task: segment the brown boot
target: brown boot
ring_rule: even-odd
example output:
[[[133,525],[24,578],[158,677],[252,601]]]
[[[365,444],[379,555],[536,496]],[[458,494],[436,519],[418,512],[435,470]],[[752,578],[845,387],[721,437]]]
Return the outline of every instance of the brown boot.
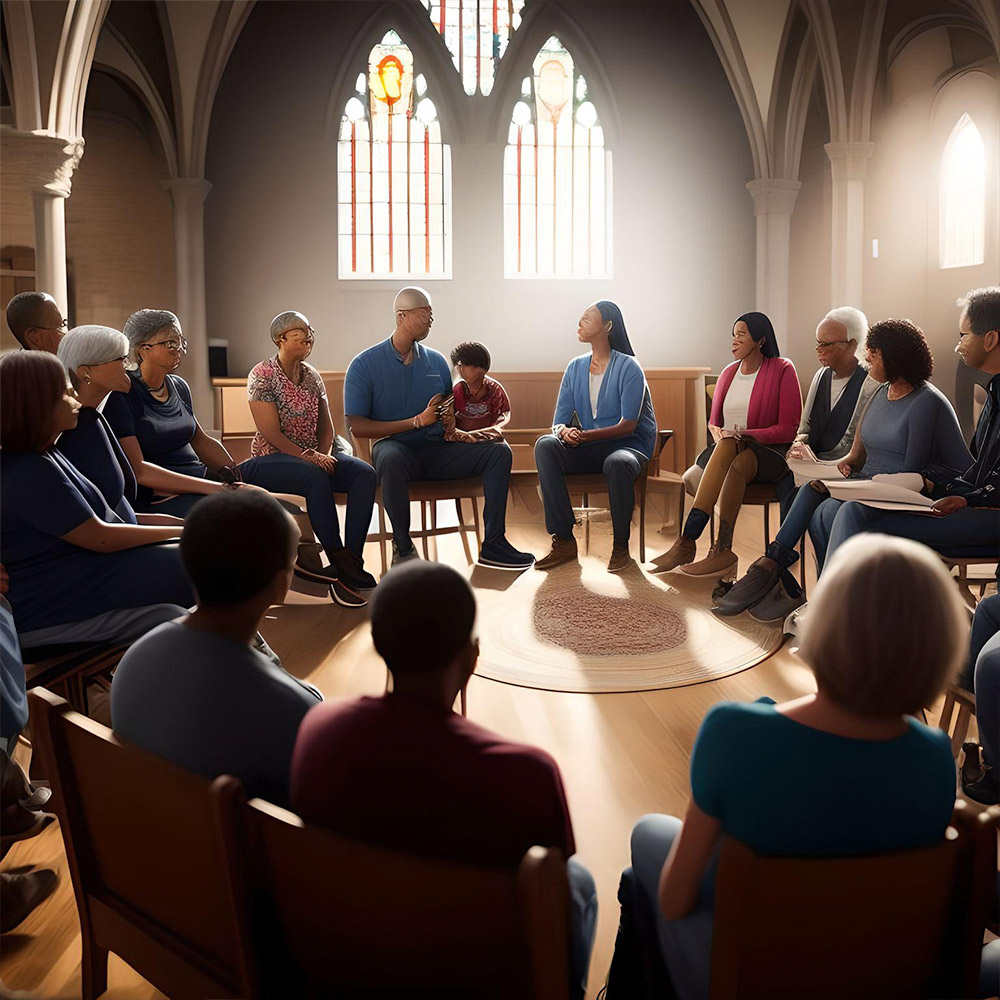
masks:
[[[621,573],[635,564],[627,546],[614,546],[611,555],[607,568],[610,573]]]
[[[651,573],[656,574],[665,572],[691,562],[695,557],[697,550],[697,544],[695,540],[682,535],[681,534],[670,549],[652,561]]]
[[[689,576],[702,577],[715,576],[722,579],[734,579],[738,568],[738,559],[732,551],[733,526],[724,520],[720,520],[718,536],[708,555],[703,559],[682,567],[682,572]]]
[[[535,568],[541,570],[549,570],[577,559],[578,552],[576,540],[572,535],[569,539],[562,539],[557,536],[553,535],[551,549],[545,557],[535,562]]]

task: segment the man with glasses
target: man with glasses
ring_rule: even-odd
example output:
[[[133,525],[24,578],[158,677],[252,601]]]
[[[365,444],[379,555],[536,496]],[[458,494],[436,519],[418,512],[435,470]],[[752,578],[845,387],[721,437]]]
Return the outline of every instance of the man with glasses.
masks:
[[[9,303],[6,310],[7,325],[24,350],[38,350],[56,354],[60,341],[67,331],[69,323],[62,316],[56,300],[48,293],[37,291],[27,291],[14,296]]]
[[[848,454],[853,443],[856,428],[871,396],[879,385],[859,362],[857,353],[868,331],[868,322],[863,312],[849,305],[829,311],[816,328],[816,351],[821,365],[809,388],[796,438],[788,453],[788,458],[805,458],[808,448],[819,461],[838,461]]]

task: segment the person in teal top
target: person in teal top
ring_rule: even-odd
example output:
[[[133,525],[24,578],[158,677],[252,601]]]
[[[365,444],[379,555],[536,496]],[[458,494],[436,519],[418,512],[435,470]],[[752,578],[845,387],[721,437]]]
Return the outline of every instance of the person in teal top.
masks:
[[[948,734],[917,721],[913,715],[934,701],[960,670],[968,634],[967,615],[952,581],[936,554],[912,541],[880,535],[853,538],[838,550],[821,578],[803,626],[799,653],[815,674],[817,692],[779,705],[767,698],[753,704],[722,703],[709,710],[696,737],[691,759],[691,798],[684,820],[656,814],[643,817],[632,830],[631,865],[623,874],[619,891],[622,913],[606,1000],[671,996],[670,985],[680,1000],[698,1000],[709,997],[714,890],[718,849],[723,836],[735,838],[761,854],[794,857],[843,857],[913,849],[941,843],[954,807],[956,778]],[[801,919],[810,919],[806,900]]]
[[[548,532],[553,536],[550,553],[535,563],[538,569],[547,570],[577,558],[573,529],[575,521],[564,477],[569,474],[602,472],[607,480],[614,535],[613,548],[608,570],[619,573],[634,564],[628,552],[634,497],[634,483],[653,454],[656,435],[656,422],[646,379],[630,343],[620,309],[615,303],[602,300],[586,308],[579,322],[577,338],[591,348],[589,352],[572,359],[564,373],[555,410],[552,433],[538,439],[534,449]]]

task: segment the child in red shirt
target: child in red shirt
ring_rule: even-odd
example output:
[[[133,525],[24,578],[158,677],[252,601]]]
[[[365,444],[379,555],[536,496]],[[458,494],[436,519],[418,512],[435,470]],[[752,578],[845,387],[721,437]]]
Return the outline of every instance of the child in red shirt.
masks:
[[[502,439],[501,428],[509,422],[511,406],[502,384],[487,376],[491,361],[490,354],[484,345],[473,342],[459,344],[451,353],[451,361],[461,379],[453,387],[453,404],[442,411],[446,440],[469,442]]]

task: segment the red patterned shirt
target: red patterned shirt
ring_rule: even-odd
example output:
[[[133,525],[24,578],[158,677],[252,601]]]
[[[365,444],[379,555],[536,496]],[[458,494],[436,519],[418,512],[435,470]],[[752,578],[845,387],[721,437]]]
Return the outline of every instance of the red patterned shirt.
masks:
[[[455,415],[457,428],[464,431],[471,431],[493,426],[506,414],[510,412],[511,406],[507,395],[502,385],[494,379],[485,376],[478,400],[474,400],[470,397],[468,387],[464,380],[460,380],[453,386]]]
[[[298,384],[293,384],[284,372],[275,356],[259,363],[249,374],[247,387],[249,400],[275,403],[281,432],[301,448],[314,449],[318,447],[318,419],[320,400],[326,397],[326,390],[319,371],[303,361],[300,366],[300,379]],[[251,456],[256,457],[279,453],[279,449],[274,446],[258,431],[255,435],[251,447]]]

